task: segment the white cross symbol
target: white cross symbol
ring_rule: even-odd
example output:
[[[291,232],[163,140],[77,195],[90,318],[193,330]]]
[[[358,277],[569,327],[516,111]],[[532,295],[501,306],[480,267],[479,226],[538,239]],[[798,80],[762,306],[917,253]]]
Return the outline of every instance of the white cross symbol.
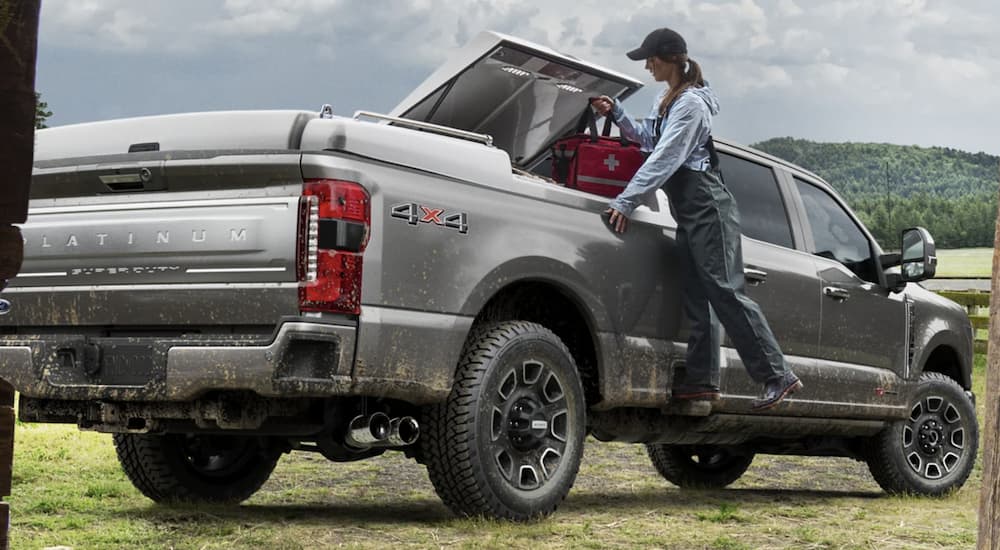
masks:
[[[609,172],[613,172],[620,163],[615,157],[614,154],[610,154],[607,159],[603,162],[607,167],[608,165]]]

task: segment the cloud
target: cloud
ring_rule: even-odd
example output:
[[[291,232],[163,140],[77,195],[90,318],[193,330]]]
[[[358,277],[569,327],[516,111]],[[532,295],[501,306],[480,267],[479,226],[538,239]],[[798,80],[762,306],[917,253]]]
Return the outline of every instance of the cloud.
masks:
[[[779,14],[784,17],[793,18],[803,14],[803,11],[794,0],[779,0],[777,4],[777,9]]]
[[[654,27],[669,26],[685,35],[691,52],[722,97],[724,108],[718,127],[737,140],[750,141],[781,134],[813,138],[864,135],[887,141],[946,145],[1000,152],[1000,79],[1000,14],[991,0],[957,0],[946,4],[924,0],[831,0],[820,3],[803,0],[644,0],[610,5],[600,0],[551,0],[542,4],[525,0],[471,0],[459,3],[434,0],[359,2],[339,0],[45,0],[42,9],[38,85],[53,109],[55,124],[112,116],[179,110],[237,107],[294,107],[330,102],[348,108],[389,109],[457,47],[485,28],[532,40],[639,78],[649,79],[642,66],[623,57]],[[653,84],[628,103],[634,111],[644,111],[659,85]]]

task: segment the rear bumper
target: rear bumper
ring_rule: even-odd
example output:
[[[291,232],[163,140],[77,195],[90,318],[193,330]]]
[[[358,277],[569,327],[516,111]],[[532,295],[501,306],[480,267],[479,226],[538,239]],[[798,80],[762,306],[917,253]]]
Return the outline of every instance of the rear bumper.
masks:
[[[32,339],[10,337],[0,341],[0,375],[25,396],[34,398],[68,400],[160,401],[187,401],[214,390],[248,390],[266,397],[296,397],[346,395],[351,393],[357,326],[351,323],[315,322],[297,319],[282,322],[269,342],[250,341],[236,337],[223,339],[161,338],[70,338],[55,336],[42,336]]]

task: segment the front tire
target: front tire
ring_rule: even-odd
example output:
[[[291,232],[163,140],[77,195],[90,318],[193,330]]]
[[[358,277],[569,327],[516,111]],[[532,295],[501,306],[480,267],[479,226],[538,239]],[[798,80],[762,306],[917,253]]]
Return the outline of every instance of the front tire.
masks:
[[[960,386],[952,379],[939,373],[929,372],[922,375],[911,406],[909,418],[892,423],[882,431],[869,439],[866,452],[869,469],[877,483],[888,493],[939,496],[962,486],[972,471],[978,447],[978,424],[973,403]]]
[[[548,515],[562,502],[575,481],[582,456],[586,422],[583,388],[572,355],[555,334],[538,324],[520,321],[498,323],[476,331],[466,345],[451,394],[446,401],[426,408],[423,423],[428,429],[420,440],[430,479],[442,501],[457,515],[523,521]]]
[[[688,445],[646,444],[647,452],[656,470],[668,481],[679,487],[687,489],[715,489],[727,486],[739,479],[750,466],[754,458],[754,453],[737,453],[723,447],[708,445]]]
[[[113,438],[119,462],[132,484],[155,503],[179,501],[234,504],[249,498],[266,482],[276,465],[281,452],[268,448],[260,438],[241,436],[215,436],[180,434],[155,435],[141,434],[115,434]]]

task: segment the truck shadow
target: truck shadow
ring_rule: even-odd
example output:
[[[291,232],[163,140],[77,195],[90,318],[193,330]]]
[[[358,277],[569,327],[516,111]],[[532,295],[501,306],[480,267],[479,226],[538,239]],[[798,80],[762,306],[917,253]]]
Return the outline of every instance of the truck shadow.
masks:
[[[324,524],[337,523],[380,524],[400,524],[404,523],[423,524],[438,523],[454,519],[454,515],[436,498],[420,498],[397,502],[353,503],[273,504],[247,504],[236,506],[192,505],[188,504],[155,505],[129,512],[140,518],[159,523],[215,522],[244,521],[270,523]]]
[[[448,510],[437,497],[413,498],[402,501],[358,503],[266,504],[246,504],[234,507],[183,504],[155,505],[132,511],[135,516],[158,523],[174,523],[230,521],[278,524],[290,522],[301,525],[364,524],[405,524],[430,525],[463,521]],[[720,503],[747,504],[836,505],[838,500],[855,499],[876,499],[884,497],[885,493],[878,491],[789,490],[771,489],[681,490],[671,488],[637,491],[572,492],[556,513],[555,520],[561,515],[584,515],[595,512],[630,515],[637,511],[662,513],[689,512],[693,510],[717,508]]]
[[[715,507],[721,502],[747,504],[772,504],[776,503],[810,505],[836,504],[837,500],[856,499],[872,500],[885,497],[886,493],[879,491],[847,491],[791,489],[751,489],[731,488],[723,490],[679,490],[675,488],[664,488],[663,490],[621,491],[582,493],[571,494],[561,509],[584,512],[589,509],[602,510],[617,509],[621,511],[642,510],[648,511],[657,509],[665,512],[682,509],[688,511],[692,508]]]

